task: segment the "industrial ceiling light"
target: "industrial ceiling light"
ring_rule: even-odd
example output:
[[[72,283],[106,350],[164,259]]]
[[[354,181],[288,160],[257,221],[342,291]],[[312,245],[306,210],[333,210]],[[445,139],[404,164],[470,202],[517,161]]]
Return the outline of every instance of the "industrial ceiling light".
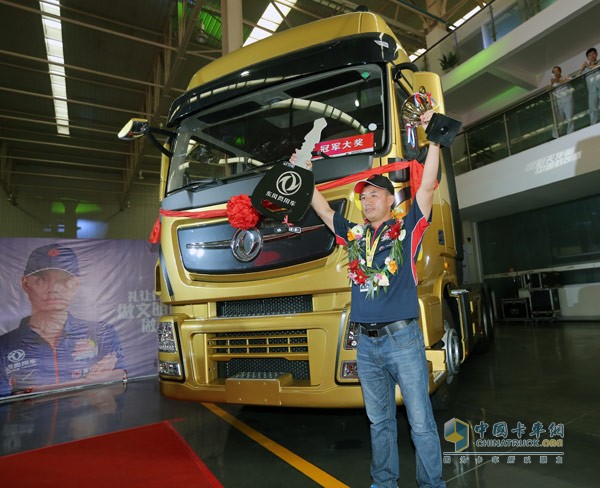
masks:
[[[481,10],[482,8],[486,6],[485,2],[482,3],[483,7],[482,6],[478,6],[473,9],[466,14],[451,25],[448,26],[448,30],[452,31],[459,27],[461,25]]]
[[[199,44],[206,44],[208,41],[208,34],[206,33],[204,23],[201,23],[198,32],[195,37],[195,41]]]
[[[39,2],[42,13],[41,17],[44,34],[48,63],[55,114],[55,118],[57,125],[57,132],[62,135],[70,135],[69,126],[69,119],[67,102],[66,81],[66,76],[64,68],[64,54],[62,36],[62,25],[60,19],[61,14],[60,7],[60,0],[40,0]]]
[[[427,50],[423,48],[421,48],[419,49],[409,56],[409,60],[412,62],[413,61],[420,56],[426,52]]]
[[[254,28],[244,43],[244,47],[257,41],[268,37],[275,33],[280,25],[291,10],[290,5],[295,5],[296,0],[287,0],[283,3],[278,1],[270,2]]]
[[[483,8],[487,5],[486,2],[482,2],[482,6],[477,6],[455,22],[446,26],[446,30],[449,32],[453,31],[477,13]],[[409,56],[410,61],[413,61],[425,53],[427,49],[423,48],[419,49]]]

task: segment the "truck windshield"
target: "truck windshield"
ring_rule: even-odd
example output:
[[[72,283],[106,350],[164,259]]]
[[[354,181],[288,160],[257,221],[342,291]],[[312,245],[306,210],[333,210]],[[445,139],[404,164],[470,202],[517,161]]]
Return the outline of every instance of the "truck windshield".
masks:
[[[200,187],[204,181],[213,181],[256,170],[262,166],[288,161],[295,149],[300,148],[306,135],[313,127],[315,120],[324,118],[326,123],[317,146],[318,157],[334,158],[361,152],[376,152],[385,146],[384,78],[379,65],[362,65],[295,79],[257,90],[187,117],[179,125],[174,143],[167,185],[167,194],[183,188]]]

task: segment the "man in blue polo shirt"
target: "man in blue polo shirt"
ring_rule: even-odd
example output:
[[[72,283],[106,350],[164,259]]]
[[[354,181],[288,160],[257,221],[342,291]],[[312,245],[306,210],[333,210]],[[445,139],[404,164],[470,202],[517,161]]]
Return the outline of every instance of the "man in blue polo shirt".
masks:
[[[22,287],[31,302],[31,315],[21,320],[19,327],[0,336],[0,397],[10,395],[55,389],[83,384],[122,380],[124,376],[124,361],[120,343],[114,328],[109,323],[88,321],[74,317],[68,312],[69,304],[79,288],[79,264],[73,249],[56,244],[36,248],[30,255],[21,282]]]
[[[357,353],[357,365],[367,414],[371,424],[371,477],[375,488],[396,488],[399,477],[395,391],[395,384],[400,385],[411,429],[411,435],[416,451],[417,482],[420,487],[440,488],[446,486],[442,478],[442,466],[440,442],[428,392],[428,372],[423,335],[418,322],[419,311],[415,262],[423,235],[430,222],[433,197],[439,165],[439,145],[431,142],[424,165],[421,183],[408,214],[400,221],[391,216],[394,203],[394,189],[390,180],[381,175],[373,175],[355,185],[355,201],[363,213],[366,224],[353,223],[333,211],[321,193],[315,189],[311,205],[323,221],[348,248],[349,260],[348,270],[352,286],[352,307],[350,320],[360,329]],[[426,127],[433,113],[429,111],[421,116],[421,123]]]

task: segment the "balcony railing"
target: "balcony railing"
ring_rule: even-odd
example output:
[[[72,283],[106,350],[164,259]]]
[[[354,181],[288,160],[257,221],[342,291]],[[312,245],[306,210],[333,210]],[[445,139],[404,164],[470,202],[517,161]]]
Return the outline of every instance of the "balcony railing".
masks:
[[[458,134],[452,146],[453,161],[455,174],[458,175],[498,161],[520,152],[545,143],[569,133],[589,126],[591,121],[588,100],[588,84],[600,84],[600,67],[575,78],[551,90],[538,91],[530,97],[502,112],[493,116]],[[565,113],[573,115],[569,118],[565,117]]]

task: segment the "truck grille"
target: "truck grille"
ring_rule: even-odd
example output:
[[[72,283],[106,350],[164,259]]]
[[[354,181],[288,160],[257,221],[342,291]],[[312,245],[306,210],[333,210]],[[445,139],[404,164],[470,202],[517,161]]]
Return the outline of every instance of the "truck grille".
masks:
[[[308,353],[308,346],[307,333],[306,329],[298,330],[251,332],[229,333],[216,333],[208,342],[209,355],[216,355],[224,354],[234,356],[253,354],[275,354]]]
[[[210,359],[218,363],[219,378],[228,378],[241,374],[253,373],[257,374],[274,373],[291,373],[294,379],[309,379],[308,338],[306,329],[295,330],[252,332],[238,332],[216,333],[207,340],[207,347]]]
[[[248,378],[253,378],[274,376],[276,377],[289,372],[295,380],[310,380],[309,361],[291,361],[281,358],[261,358],[259,359],[233,359],[227,362],[218,362],[218,374],[219,378],[243,377]],[[275,373],[271,376],[269,373]]]
[[[265,299],[235,300],[217,302],[217,317],[240,317],[255,316],[278,315],[286,315],[312,312],[312,296],[308,295],[298,295],[300,296],[277,297]]]

